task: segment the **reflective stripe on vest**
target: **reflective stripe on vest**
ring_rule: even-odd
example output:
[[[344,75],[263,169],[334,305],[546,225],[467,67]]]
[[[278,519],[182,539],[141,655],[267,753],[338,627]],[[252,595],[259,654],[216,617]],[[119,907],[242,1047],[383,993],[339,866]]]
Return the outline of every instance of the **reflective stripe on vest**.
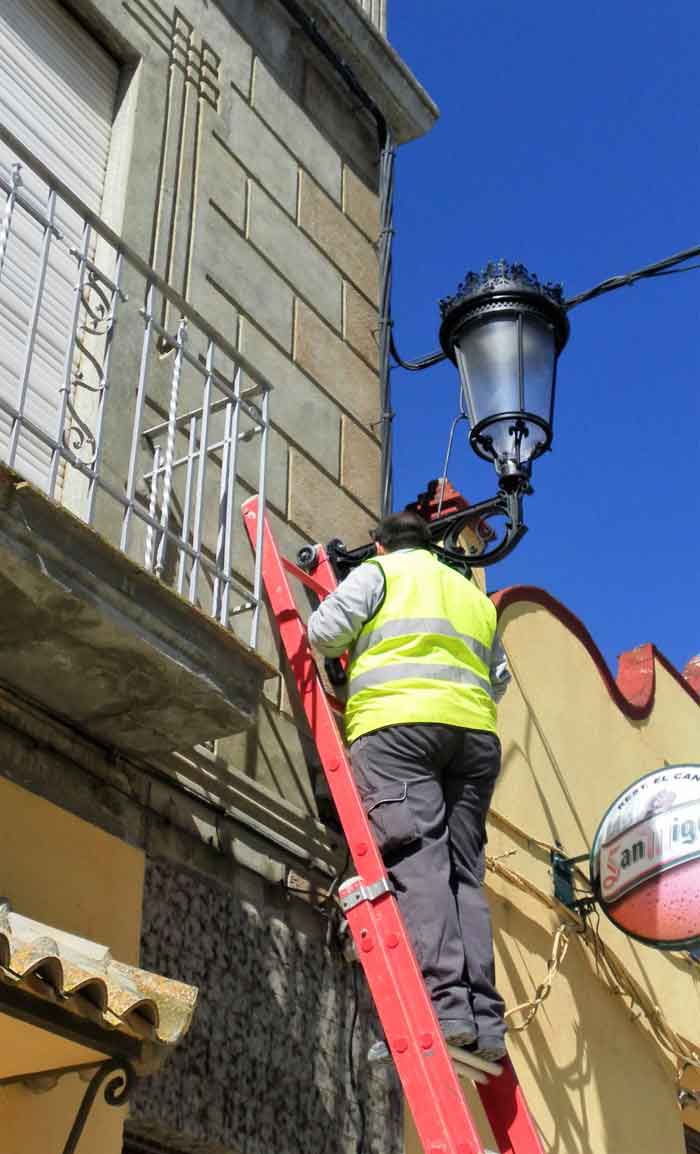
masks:
[[[448,724],[496,732],[496,708],[490,678],[491,651],[496,629],[496,611],[491,601],[473,584],[438,561],[430,551],[421,549],[384,555],[370,561],[383,571],[386,592],[373,618],[365,623],[351,651],[348,673],[349,689],[345,712],[346,737],[351,743],[363,734],[390,725],[418,723]]]
[[[392,681],[413,679],[434,681],[440,681],[477,686],[485,692],[493,699],[492,689],[488,681],[469,669],[432,663],[402,662],[400,665],[376,668],[352,678],[349,685],[349,697],[364,689],[384,684]]]
[[[476,639],[457,630],[449,620],[440,618],[405,618],[386,622],[369,633],[360,635],[353,648],[353,661],[357,659],[365,650],[373,647],[388,639],[423,633],[451,637],[461,641],[486,665],[490,664],[491,650]]]

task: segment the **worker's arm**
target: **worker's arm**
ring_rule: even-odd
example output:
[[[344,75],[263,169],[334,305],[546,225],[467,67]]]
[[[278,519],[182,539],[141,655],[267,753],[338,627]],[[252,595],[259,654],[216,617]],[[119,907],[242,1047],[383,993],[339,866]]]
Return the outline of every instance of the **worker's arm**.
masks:
[[[503,696],[512,677],[509,669],[505,651],[498,635],[496,635],[492,645],[490,667],[490,679],[494,701],[499,702]]]
[[[376,614],[384,596],[384,576],[380,566],[372,563],[363,563],[353,570],[332,593],[327,596],[310,617],[307,626],[309,641],[325,657],[339,657],[352,645],[366,622]]]

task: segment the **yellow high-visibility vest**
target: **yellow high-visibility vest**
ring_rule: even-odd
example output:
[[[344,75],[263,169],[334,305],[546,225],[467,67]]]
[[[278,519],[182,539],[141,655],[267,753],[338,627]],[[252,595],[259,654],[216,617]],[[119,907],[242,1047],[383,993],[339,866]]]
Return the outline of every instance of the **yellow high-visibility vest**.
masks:
[[[490,600],[472,583],[440,561],[426,548],[386,554],[364,563],[380,565],[385,579],[385,597],[375,616],[366,622],[352,649],[348,671],[348,695],[345,713],[346,738],[350,743],[366,733],[389,725],[434,722],[496,732],[496,708],[490,684],[490,656],[496,630],[496,609]]]

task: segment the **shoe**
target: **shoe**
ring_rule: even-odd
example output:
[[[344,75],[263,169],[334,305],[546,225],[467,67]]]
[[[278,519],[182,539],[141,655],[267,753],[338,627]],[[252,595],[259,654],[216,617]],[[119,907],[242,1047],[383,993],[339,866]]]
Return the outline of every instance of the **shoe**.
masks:
[[[504,1040],[494,1039],[484,1039],[479,1041],[472,1051],[478,1057],[486,1061],[497,1063],[502,1061],[507,1055],[506,1045]]]
[[[465,1048],[476,1042],[477,1036],[475,1028],[465,1023],[455,1021],[451,1022],[441,1023],[441,1029],[445,1042],[449,1045],[460,1048]],[[384,1041],[377,1041],[368,1049],[367,1058],[368,1063],[375,1065],[388,1062],[391,1058],[388,1047]]]
[[[477,1031],[473,1025],[457,1021],[440,1022],[441,1030],[446,1044],[459,1048],[467,1048],[477,1041]]]
[[[387,1063],[390,1059],[390,1053],[385,1041],[376,1041],[369,1049],[367,1053],[367,1060],[369,1064],[377,1065]]]

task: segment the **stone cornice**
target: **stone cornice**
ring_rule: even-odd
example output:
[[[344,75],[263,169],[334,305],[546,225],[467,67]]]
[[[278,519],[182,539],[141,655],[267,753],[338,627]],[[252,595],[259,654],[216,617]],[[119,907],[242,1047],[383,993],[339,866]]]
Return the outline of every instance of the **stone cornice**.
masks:
[[[317,21],[318,29],[336,51],[352,68],[358,80],[381,109],[397,142],[403,143],[424,135],[432,128],[439,115],[439,109],[399,55],[359,7],[354,3],[335,0],[302,0],[303,8]]]

